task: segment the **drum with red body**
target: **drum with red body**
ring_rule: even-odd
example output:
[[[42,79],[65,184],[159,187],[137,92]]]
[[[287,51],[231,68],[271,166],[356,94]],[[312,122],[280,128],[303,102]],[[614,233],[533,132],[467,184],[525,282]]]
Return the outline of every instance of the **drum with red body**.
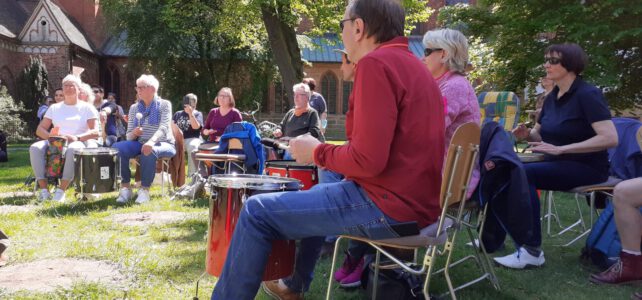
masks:
[[[296,191],[300,189],[301,183],[295,179],[256,175],[236,174],[219,174],[208,177],[208,183],[211,195],[210,200],[208,238],[206,256],[206,270],[209,274],[219,277],[222,271],[235,227],[245,200],[251,196],[256,194],[286,191]],[[292,274],[294,266],[295,246],[295,240],[275,240],[272,244],[272,249],[263,276],[264,281],[277,279],[286,277]]]
[[[314,165],[307,165],[298,163],[293,160],[272,160],[266,162],[265,174],[271,176],[278,176],[299,179],[303,185],[302,190],[307,190],[318,183],[318,178],[317,167]]]
[[[48,178],[61,178],[65,161],[64,152],[67,145],[67,139],[64,137],[50,136],[48,140],[48,147],[46,151],[46,167],[45,176]]]

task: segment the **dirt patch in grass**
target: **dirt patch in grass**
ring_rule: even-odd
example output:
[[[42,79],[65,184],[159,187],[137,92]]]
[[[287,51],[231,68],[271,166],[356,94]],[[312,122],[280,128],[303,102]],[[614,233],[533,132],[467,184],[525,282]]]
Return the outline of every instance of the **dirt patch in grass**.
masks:
[[[19,212],[28,212],[33,210],[37,208],[39,206],[33,205],[0,205],[0,215],[5,214],[7,214]]]
[[[0,268],[0,289],[5,289],[10,292],[25,290],[40,292],[49,292],[53,291],[59,287],[66,288],[70,288],[74,283],[83,282],[99,283],[111,286],[122,286],[126,277],[120,272],[116,265],[110,262],[67,258],[57,258],[55,259],[49,259],[20,264],[10,265]]]
[[[11,198],[16,198],[20,197],[21,198],[34,197],[35,195],[35,193],[30,191],[19,191],[15,192],[6,192],[0,193],[0,199]]]
[[[160,225],[165,224],[172,223],[194,218],[198,215],[172,211],[160,211],[158,212],[142,212],[122,214],[117,214],[107,217],[109,219],[116,223],[122,224],[128,226]]]

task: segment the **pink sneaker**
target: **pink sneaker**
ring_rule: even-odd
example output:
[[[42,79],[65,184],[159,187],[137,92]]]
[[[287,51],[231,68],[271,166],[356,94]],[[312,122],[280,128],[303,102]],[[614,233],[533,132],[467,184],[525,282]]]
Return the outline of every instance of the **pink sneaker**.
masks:
[[[364,270],[364,258],[361,258],[351,273],[344,277],[340,282],[340,286],[344,288],[350,288],[357,287],[361,285],[361,277]]]
[[[345,254],[346,256],[342,265],[340,269],[339,269],[334,273],[334,277],[336,281],[340,282],[354,271],[355,267],[361,263],[362,266],[363,264],[363,259],[362,257],[359,261],[355,261],[355,258],[353,258],[346,252]]]

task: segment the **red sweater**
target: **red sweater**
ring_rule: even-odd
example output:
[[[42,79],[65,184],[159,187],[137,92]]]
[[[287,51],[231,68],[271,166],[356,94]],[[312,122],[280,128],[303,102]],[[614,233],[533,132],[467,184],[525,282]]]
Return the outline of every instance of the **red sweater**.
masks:
[[[349,143],[339,146],[324,143],[316,147],[314,153],[315,164],[342,174],[362,187],[377,206],[387,215],[400,222],[417,221],[422,228],[436,221],[440,213],[439,200],[444,149],[444,108],[441,94],[436,83],[424,65],[408,49],[408,40],[404,37],[398,37],[381,45],[357,62],[353,91],[349,99],[349,108],[346,118],[346,132]]]

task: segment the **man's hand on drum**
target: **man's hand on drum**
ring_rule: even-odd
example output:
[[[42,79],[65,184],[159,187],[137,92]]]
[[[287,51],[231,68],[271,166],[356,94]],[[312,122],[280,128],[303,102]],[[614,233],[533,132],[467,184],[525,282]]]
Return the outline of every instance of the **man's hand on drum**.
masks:
[[[142,127],[137,127],[132,130],[132,134],[133,134],[137,137],[141,136],[143,134],[143,130]]]
[[[314,150],[321,142],[311,135],[309,134],[305,134],[292,139],[289,142],[289,151],[293,158],[295,158],[298,163],[307,164],[314,163],[313,154]]]
[[[512,132],[515,137],[519,140],[522,140],[527,139],[530,134],[530,130],[524,123],[520,123]]]
[[[538,152],[553,155],[560,155],[564,153],[564,149],[563,146],[557,146],[543,142],[528,142],[531,151],[534,152]]]
[[[153,143],[151,142],[147,142],[142,146],[141,151],[141,153],[146,156],[151,154],[153,149]]]

